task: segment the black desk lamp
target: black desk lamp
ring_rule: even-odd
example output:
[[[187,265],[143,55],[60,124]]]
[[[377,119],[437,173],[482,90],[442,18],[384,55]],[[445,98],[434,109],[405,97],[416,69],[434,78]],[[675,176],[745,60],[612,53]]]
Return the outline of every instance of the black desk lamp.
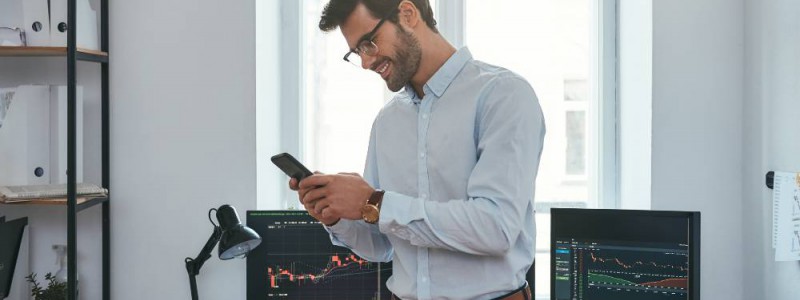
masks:
[[[244,257],[253,249],[261,243],[261,238],[256,232],[249,228],[242,225],[235,209],[229,205],[224,205],[216,209],[209,210],[209,220],[214,226],[213,233],[197,257],[193,259],[189,258],[185,258],[186,268],[189,275],[192,298],[194,300],[198,300],[196,277],[204,263],[211,257],[211,252],[218,241],[219,258],[222,260],[228,260],[237,257]],[[219,225],[215,224],[211,217],[211,212],[216,211],[216,215]]]

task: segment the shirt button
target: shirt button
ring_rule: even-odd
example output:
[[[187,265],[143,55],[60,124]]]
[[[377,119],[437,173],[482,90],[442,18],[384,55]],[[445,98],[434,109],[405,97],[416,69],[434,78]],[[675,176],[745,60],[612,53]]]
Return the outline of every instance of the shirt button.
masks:
[[[427,278],[426,277],[422,277],[421,280],[423,282],[427,282]]]
[[[422,117],[423,119],[427,119],[428,117],[428,115],[427,114],[423,114]]]
[[[423,158],[425,157],[425,153],[420,153],[420,157]]]

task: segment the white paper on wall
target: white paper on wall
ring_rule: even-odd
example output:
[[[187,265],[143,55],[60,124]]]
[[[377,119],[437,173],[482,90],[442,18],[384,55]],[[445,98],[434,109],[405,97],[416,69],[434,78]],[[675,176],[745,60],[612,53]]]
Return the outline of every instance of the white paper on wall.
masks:
[[[773,242],[775,249],[775,261],[795,261],[800,260],[800,173],[780,172],[775,172],[773,198]]]

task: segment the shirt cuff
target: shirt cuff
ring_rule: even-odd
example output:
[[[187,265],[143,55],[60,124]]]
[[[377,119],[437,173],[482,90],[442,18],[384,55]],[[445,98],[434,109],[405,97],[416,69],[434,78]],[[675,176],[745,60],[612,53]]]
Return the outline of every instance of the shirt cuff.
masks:
[[[384,195],[380,210],[379,225],[380,231],[385,234],[395,233],[396,234],[414,221],[420,220],[425,216],[423,200],[398,193],[387,191]]]
[[[354,220],[340,219],[337,223],[332,226],[328,226],[323,224],[323,228],[330,234],[334,236],[334,237],[345,234],[354,226],[353,221]]]

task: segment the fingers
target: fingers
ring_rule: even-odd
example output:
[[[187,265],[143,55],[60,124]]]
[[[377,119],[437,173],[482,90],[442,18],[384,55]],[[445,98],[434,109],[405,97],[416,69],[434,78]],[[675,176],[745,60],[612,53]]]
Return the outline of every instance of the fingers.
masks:
[[[314,188],[314,187],[327,185],[331,181],[332,177],[328,175],[319,174],[315,174],[304,179],[299,183],[299,187],[302,189]]]
[[[334,215],[333,208],[330,206],[326,206],[320,211],[320,215],[321,217],[326,219],[330,219],[335,217]]]
[[[330,206],[328,202],[326,201],[321,200],[316,202],[315,201],[314,207],[315,208],[313,208],[316,215],[323,216],[324,218],[324,213],[323,215],[324,210],[328,208]]]
[[[320,217],[327,218],[331,216],[331,203],[327,199],[323,198],[315,201],[310,202],[306,204],[303,204],[305,208],[310,214],[316,218]]]
[[[302,188],[298,190],[299,199],[301,203],[305,203],[304,199],[309,192],[315,189],[313,188]]]
[[[290,178],[289,183],[289,188],[294,191],[298,191],[300,189],[300,185],[298,180],[295,178]],[[317,175],[321,175],[324,173],[318,172],[320,171],[316,171],[313,173]]]
[[[305,209],[312,217],[317,218],[316,214],[314,212],[313,205],[309,204],[303,204],[303,205]]]
[[[310,189],[308,190],[303,194],[301,202],[304,204],[312,204],[316,201],[320,199],[322,199],[326,197],[328,189],[325,187],[320,187],[318,188]]]
[[[325,217],[322,216],[322,215],[315,212],[314,207],[310,207],[306,209],[306,210],[310,216],[311,216],[315,219],[325,224],[327,223]]]

